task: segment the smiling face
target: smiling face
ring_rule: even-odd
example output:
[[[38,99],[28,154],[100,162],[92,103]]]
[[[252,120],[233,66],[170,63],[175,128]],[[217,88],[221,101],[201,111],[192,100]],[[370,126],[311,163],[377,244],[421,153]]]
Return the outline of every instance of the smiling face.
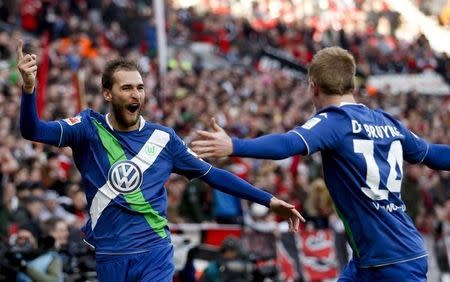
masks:
[[[113,126],[117,126],[118,130],[128,131],[137,129],[139,125],[140,113],[142,107],[144,103],[145,96],[143,80],[139,72],[135,70],[119,70],[115,71],[112,77],[112,85],[111,89],[104,89],[103,93],[105,100],[111,103],[112,109],[111,113],[113,121]]]

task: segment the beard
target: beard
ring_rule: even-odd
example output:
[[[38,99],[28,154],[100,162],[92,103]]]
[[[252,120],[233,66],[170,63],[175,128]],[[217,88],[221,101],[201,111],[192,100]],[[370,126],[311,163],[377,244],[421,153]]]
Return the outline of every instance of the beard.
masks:
[[[129,112],[127,108],[122,104],[111,102],[112,107],[112,111],[115,117],[116,121],[121,128],[129,128],[136,125],[139,121],[140,117],[140,109],[136,110],[137,111],[133,113]]]

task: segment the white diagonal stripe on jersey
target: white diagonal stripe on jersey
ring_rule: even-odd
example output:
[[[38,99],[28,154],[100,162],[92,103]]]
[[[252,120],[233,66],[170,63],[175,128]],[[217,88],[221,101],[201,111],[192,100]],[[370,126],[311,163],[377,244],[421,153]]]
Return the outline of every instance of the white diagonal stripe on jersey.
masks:
[[[133,157],[130,161],[137,165],[143,174],[152,164],[153,164],[158,156],[170,140],[170,135],[166,132],[159,130],[155,130],[138,153],[137,155]],[[98,190],[93,199],[90,209],[90,213],[92,225],[92,230],[94,229],[97,223],[99,218],[104,210],[112,200],[116,198],[120,193],[111,187],[108,179],[107,182]]]

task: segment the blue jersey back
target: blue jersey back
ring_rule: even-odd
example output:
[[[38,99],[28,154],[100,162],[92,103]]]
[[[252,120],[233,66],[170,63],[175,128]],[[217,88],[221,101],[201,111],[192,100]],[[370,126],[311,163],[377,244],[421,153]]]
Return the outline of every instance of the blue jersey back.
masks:
[[[323,163],[324,177],[337,211],[344,223],[356,262],[360,267],[377,266],[405,261],[426,255],[423,240],[407,213],[400,195],[401,183],[403,175],[403,160],[413,163],[420,163],[427,154],[428,144],[405,128],[402,124],[381,110],[372,110],[361,104],[344,104],[339,107],[329,107],[319,112],[302,126],[293,130],[305,143],[310,154],[321,150]]]
[[[127,132],[119,132],[112,129],[104,116],[89,109],[82,112],[76,117],[58,121],[62,128],[60,146],[70,146],[73,150],[75,163],[80,171],[88,202],[90,218],[83,230],[86,235],[86,241],[94,246],[97,254],[118,254],[135,253],[147,251],[159,244],[166,244],[170,243],[166,217],[167,197],[164,185],[173,171],[191,178],[199,177],[207,173],[211,166],[194,155],[172,129],[159,125],[147,122],[141,117],[139,130]]]

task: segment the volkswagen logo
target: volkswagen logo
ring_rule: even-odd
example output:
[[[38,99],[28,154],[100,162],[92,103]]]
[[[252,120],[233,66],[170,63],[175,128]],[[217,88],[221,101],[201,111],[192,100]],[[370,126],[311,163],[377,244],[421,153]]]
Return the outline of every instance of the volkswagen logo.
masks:
[[[121,193],[129,193],[135,190],[141,186],[143,180],[143,176],[141,171],[138,166],[134,163],[128,160],[124,160],[116,163],[111,167],[108,173],[108,178],[110,185],[116,190]]]

